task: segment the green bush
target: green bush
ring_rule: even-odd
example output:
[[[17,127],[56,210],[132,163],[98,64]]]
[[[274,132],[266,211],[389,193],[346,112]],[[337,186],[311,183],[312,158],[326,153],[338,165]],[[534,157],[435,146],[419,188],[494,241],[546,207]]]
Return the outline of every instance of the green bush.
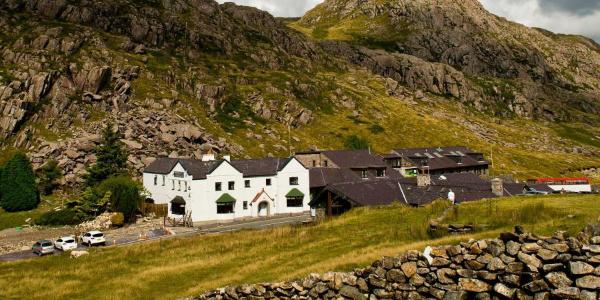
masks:
[[[122,176],[110,178],[102,182],[97,188],[97,194],[102,195],[110,192],[110,207],[112,211],[123,213],[125,222],[129,223],[135,220],[135,216],[139,209],[142,199],[140,195],[141,188],[138,183],[128,177]]]
[[[64,209],[59,211],[51,211],[46,213],[41,216],[36,220],[35,219],[35,224],[40,225],[76,225],[88,220],[89,218],[85,217],[74,210],[68,209]]]
[[[367,149],[369,148],[369,144],[367,140],[359,136],[355,135],[351,135],[346,138],[344,142],[346,149],[353,150],[358,150]]]
[[[113,226],[118,227],[122,227],[124,224],[124,214],[120,212],[116,212],[111,218],[111,222]]]
[[[27,211],[36,208],[39,203],[39,194],[37,188],[35,176],[29,160],[25,154],[19,152],[14,155],[7,163],[4,167],[0,179],[0,190],[2,193],[0,196],[0,205],[5,211],[10,212]]]

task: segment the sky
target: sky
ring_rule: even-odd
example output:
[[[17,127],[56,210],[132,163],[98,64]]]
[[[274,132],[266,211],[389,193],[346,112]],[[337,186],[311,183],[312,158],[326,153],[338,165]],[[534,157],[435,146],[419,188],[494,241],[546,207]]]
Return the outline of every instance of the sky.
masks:
[[[487,9],[496,14],[526,25],[544,28],[557,33],[580,34],[593,38],[600,43],[600,0],[480,0]],[[302,15],[323,0],[216,0],[221,3],[228,1],[243,5],[253,6],[269,12],[275,16],[284,17],[296,17]]]

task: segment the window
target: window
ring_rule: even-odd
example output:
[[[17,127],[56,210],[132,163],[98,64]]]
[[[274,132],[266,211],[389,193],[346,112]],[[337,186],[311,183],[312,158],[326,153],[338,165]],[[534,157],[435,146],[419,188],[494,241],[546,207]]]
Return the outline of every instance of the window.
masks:
[[[324,160],[324,167],[328,167],[328,161],[326,160]]]
[[[185,215],[185,204],[181,203],[171,203],[171,213],[174,215]]]
[[[303,197],[288,197],[287,200],[287,207],[302,207],[303,205]]]
[[[154,185],[156,186],[158,183],[158,177],[156,174],[154,177]]]
[[[217,214],[230,214],[234,213],[234,203],[236,202],[233,202],[229,203],[221,203],[217,204]]]
[[[299,177],[290,177],[289,180],[289,184],[292,185],[299,185],[298,178]]]
[[[245,180],[245,186],[246,188],[250,188],[251,187],[250,180]]]
[[[172,190],[175,190],[175,180],[172,180]]]
[[[188,189],[188,185],[186,180],[184,183],[184,187],[185,187],[184,191],[187,191]]]
[[[268,178],[266,180],[266,186],[271,186],[271,180],[272,179]]]
[[[245,201],[243,203],[243,209],[246,210],[248,209],[248,203],[249,202]]]
[[[222,190],[222,186],[221,182],[216,182],[215,185],[215,191],[220,191]]]
[[[162,179],[162,186],[165,186],[165,177],[163,174]]]
[[[362,170],[361,173],[361,177],[362,179],[366,179],[368,178],[368,174],[367,170]]]
[[[378,170],[377,171],[377,177],[385,177],[386,175],[386,170],[384,169],[380,169]]]
[[[185,177],[185,173],[183,172],[177,172],[177,171],[173,173],[173,176],[177,178],[183,178]]]
[[[178,191],[181,191],[181,181],[178,181]]]
[[[316,167],[316,160],[313,160],[312,162],[312,166],[315,167]]]
[[[228,181],[228,190],[234,190],[235,188],[235,183],[234,181],[230,181],[229,183]]]
[[[392,166],[395,168],[397,168],[401,167],[401,160],[399,159],[394,159],[392,162]]]

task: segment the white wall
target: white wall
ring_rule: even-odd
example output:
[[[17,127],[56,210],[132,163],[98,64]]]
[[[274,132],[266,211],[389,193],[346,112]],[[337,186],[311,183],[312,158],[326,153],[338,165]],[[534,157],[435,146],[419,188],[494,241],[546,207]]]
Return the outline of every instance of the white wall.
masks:
[[[300,213],[310,211],[309,171],[301,164],[293,158],[276,176],[245,177],[227,161],[222,162],[206,179],[193,181],[191,177],[180,164],[177,164],[171,172],[165,176],[165,186],[162,185],[162,174],[143,174],[144,186],[150,193],[156,204],[169,204],[169,216],[171,211],[170,202],[177,196],[182,196],[186,201],[186,211],[191,211],[193,222],[230,220],[258,216],[258,205],[265,197],[254,203],[250,202],[263,190],[275,200],[270,202],[270,215],[296,213]],[[234,207],[234,214],[218,214],[216,201],[226,192],[237,200]],[[303,207],[287,207],[287,200],[285,196],[293,187],[304,193]],[[298,177],[298,185],[291,186],[289,181],[289,177]],[[184,172],[185,178],[177,178],[173,176],[174,172]],[[221,182],[222,191],[215,191],[215,182]],[[235,186],[233,190],[228,189],[229,181],[233,181]],[[250,188],[245,187],[245,180],[250,180]],[[158,178],[158,184],[154,186],[154,175]],[[242,207],[245,200],[248,204],[248,209]],[[183,191],[186,181],[188,185],[188,191]],[[266,185],[267,179],[271,179],[271,186]],[[175,180],[175,190],[171,189],[173,180]],[[183,186],[179,192],[179,180]]]
[[[591,193],[592,191],[591,185],[587,184],[581,184],[579,185],[549,185],[549,187],[555,191],[559,192],[564,190],[564,191],[568,192],[577,193]]]

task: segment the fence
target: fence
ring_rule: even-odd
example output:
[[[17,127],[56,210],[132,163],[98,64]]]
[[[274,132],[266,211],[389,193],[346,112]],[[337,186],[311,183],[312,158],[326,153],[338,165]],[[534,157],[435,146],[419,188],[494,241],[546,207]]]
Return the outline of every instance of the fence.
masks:
[[[168,208],[168,204],[153,204],[145,203],[143,204],[143,208],[142,210],[144,215],[149,215],[147,214],[153,213],[158,217],[163,217],[167,216]]]

